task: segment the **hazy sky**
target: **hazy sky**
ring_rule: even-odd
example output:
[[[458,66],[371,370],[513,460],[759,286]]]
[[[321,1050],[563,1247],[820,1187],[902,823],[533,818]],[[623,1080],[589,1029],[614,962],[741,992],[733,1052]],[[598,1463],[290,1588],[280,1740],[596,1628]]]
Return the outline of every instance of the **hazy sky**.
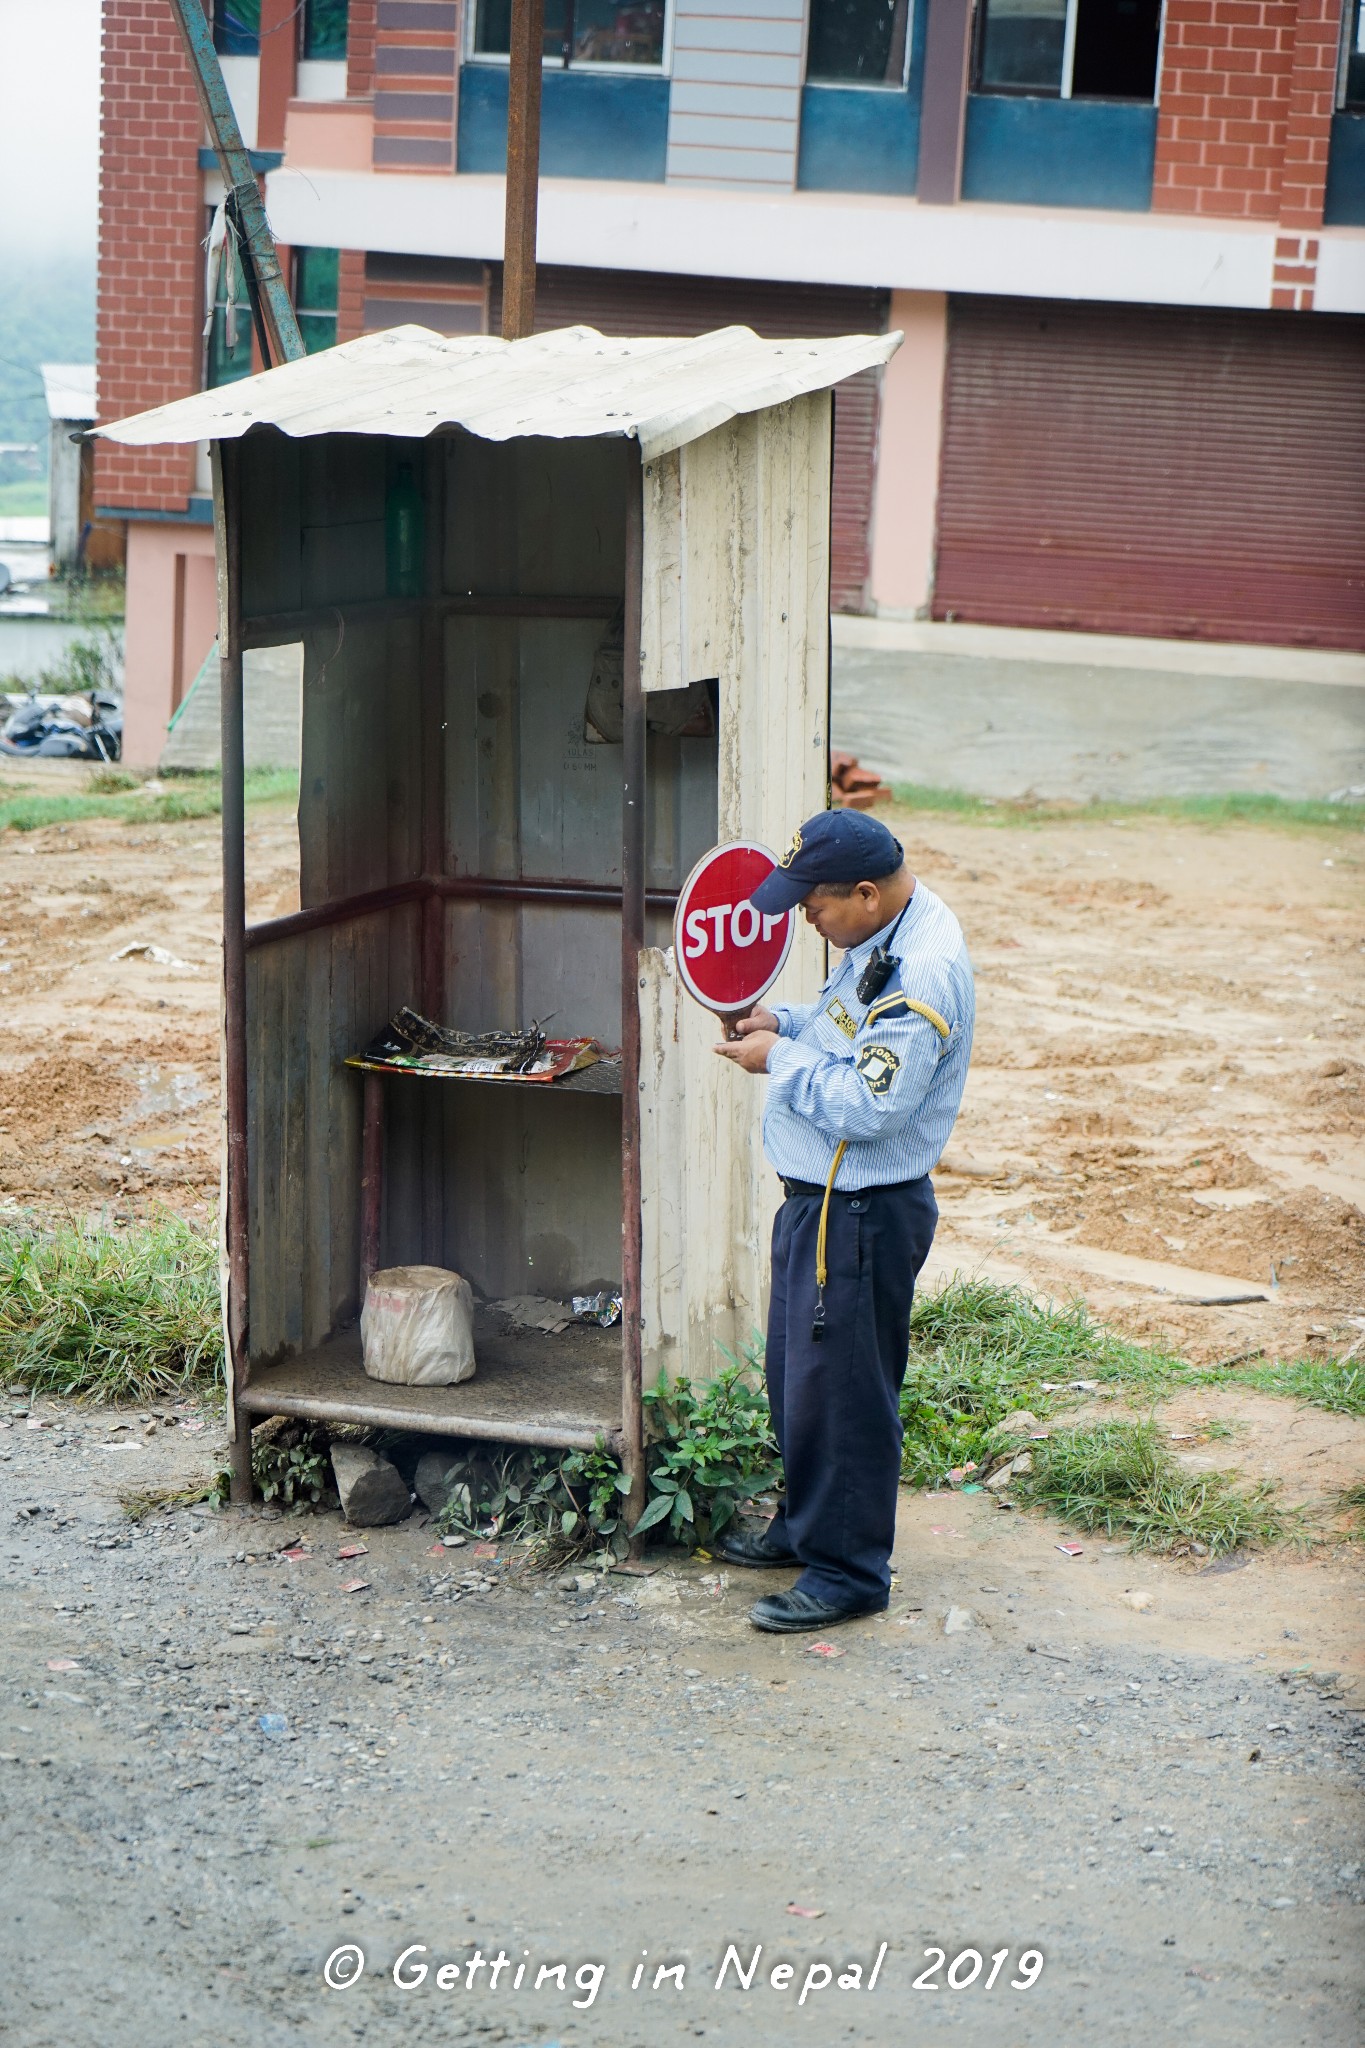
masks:
[[[47,252],[55,256],[93,256],[97,227],[100,0],[0,0],[0,231],[0,249],[26,255]]]

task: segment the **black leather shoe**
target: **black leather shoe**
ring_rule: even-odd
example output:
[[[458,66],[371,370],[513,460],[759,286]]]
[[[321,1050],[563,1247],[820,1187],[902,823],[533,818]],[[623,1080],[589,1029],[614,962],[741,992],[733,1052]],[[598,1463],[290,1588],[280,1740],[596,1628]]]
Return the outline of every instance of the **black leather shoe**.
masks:
[[[845,1605],[829,1602],[796,1588],[761,1598],[750,1611],[750,1620],[755,1627],[765,1632],[788,1633],[804,1632],[827,1628],[865,1616],[887,1611],[888,1601],[862,1605]]]
[[[794,1553],[770,1542],[766,1529],[754,1530],[736,1526],[726,1530],[712,1545],[713,1553],[729,1563],[749,1567],[769,1567],[794,1566],[800,1563]]]

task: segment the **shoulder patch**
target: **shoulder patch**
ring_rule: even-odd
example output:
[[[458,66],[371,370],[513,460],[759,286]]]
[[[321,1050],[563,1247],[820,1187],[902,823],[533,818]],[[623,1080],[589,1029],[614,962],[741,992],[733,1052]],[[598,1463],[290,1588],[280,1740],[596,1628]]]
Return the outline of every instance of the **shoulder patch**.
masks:
[[[886,1094],[902,1064],[896,1053],[886,1046],[874,1044],[868,1046],[860,1053],[856,1062],[856,1069],[874,1095]]]
[[[858,1025],[847,1009],[839,999],[835,998],[826,1008],[826,1013],[843,1034],[850,1039],[854,1038],[858,1029]]]

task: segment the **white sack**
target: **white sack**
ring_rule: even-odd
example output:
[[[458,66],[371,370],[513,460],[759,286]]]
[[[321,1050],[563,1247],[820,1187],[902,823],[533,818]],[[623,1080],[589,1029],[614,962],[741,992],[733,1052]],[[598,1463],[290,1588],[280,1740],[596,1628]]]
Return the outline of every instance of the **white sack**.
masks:
[[[473,1299],[469,1281],[452,1271],[422,1264],[376,1271],[369,1279],[361,1315],[362,1354],[365,1372],[372,1378],[392,1383],[433,1386],[456,1384],[474,1376]]]

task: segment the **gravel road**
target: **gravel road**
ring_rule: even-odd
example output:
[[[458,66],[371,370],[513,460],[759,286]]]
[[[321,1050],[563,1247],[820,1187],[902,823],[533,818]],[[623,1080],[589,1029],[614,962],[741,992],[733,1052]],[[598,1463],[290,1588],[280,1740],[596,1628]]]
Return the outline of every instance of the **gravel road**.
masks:
[[[216,1446],[188,1408],[161,1420],[45,1402],[31,1415],[9,1402],[0,1444],[0,1906],[7,1929],[0,2041],[24,2048],[221,2048],[221,2044],[510,2042],[516,2048],[651,2048],[687,2037],[718,2044],[985,2042],[1356,2048],[1360,2034],[1362,1863],[1355,1680],[1324,1675],[1302,1563],[1260,1561],[1239,1575],[1203,1577],[1089,1541],[1075,1563],[1055,1551],[1057,1528],[977,1501],[905,1495],[891,1613],[835,1634],[832,1658],[748,1629],[752,1578],[669,1556],[651,1578],[611,1575],[572,1593],[479,1547],[437,1551],[419,1521],[353,1536],[335,1515],[181,1511],[129,1524],[116,1490],[206,1468]],[[347,1943],[364,1951],[364,1976],[344,1990],[324,1986],[324,1964]],[[1330,1611],[1359,1613],[1360,1572],[1348,1559]],[[715,1980],[731,1943],[750,1985]],[[1032,1987],[1013,1989],[1030,1950],[1044,1958]],[[968,1609],[971,1625],[945,1636],[949,1606]]]

